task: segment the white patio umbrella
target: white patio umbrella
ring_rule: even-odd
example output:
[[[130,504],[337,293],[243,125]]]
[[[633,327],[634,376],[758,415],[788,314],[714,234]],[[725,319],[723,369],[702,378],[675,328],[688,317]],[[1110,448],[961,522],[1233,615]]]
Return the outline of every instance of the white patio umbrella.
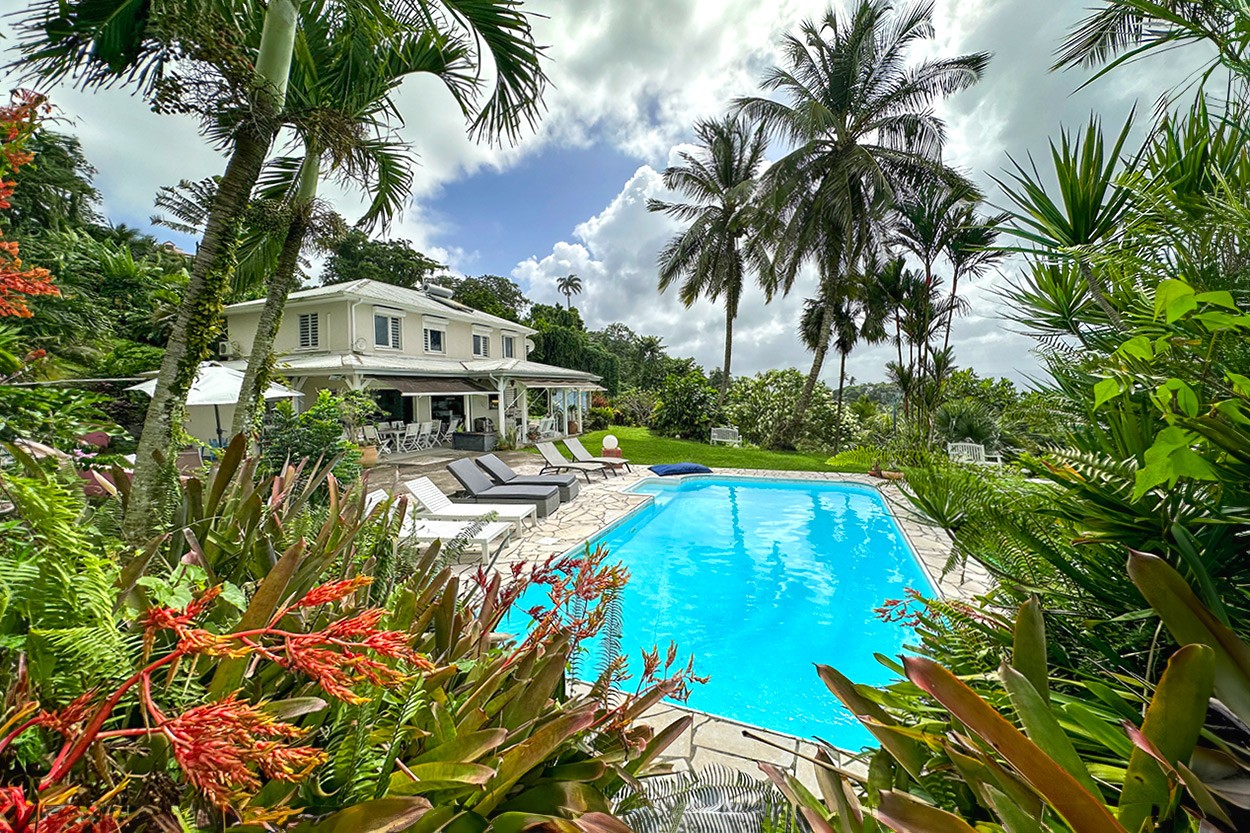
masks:
[[[206,363],[201,365],[189,391],[186,404],[190,407],[201,406],[213,406],[219,444],[224,441],[219,405],[236,405],[238,401],[244,376],[243,372],[214,363]],[[266,399],[286,399],[304,396],[301,392],[272,382],[262,395]],[[156,378],[125,388],[153,396],[156,386]]]

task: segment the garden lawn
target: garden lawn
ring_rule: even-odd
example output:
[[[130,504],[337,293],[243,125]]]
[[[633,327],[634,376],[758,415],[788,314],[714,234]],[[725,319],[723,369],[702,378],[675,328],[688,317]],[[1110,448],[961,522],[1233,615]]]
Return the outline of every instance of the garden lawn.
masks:
[[[703,464],[711,468],[730,468],[830,472],[839,470],[826,464],[827,454],[811,455],[794,452],[772,451],[749,447],[714,446],[701,442],[668,438],[655,435],[645,428],[613,426],[606,430],[591,432],[581,437],[584,445],[592,454],[600,454],[603,437],[610,433],[617,437],[624,456],[634,465],[646,466],[663,463],[691,462]]]

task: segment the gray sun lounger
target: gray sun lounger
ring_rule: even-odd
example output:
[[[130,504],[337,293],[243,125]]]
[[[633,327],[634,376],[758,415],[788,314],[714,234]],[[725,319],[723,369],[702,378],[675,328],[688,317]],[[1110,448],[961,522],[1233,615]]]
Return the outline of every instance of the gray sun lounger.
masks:
[[[474,460],[491,479],[502,486],[533,486],[546,485],[559,487],[562,503],[571,500],[579,494],[580,486],[575,476],[570,474],[526,475],[519,475],[494,454],[487,454]]]
[[[464,488],[472,502],[501,503],[511,504],[526,503],[534,505],[539,517],[546,517],[560,505],[560,489],[554,484],[496,486],[491,480],[471,459],[461,459],[448,464],[448,470]]]

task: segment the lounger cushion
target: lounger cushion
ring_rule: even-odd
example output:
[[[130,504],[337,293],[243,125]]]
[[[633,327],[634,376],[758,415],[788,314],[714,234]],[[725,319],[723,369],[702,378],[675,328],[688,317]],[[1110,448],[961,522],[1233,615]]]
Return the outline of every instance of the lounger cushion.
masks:
[[[511,486],[529,485],[534,486],[555,486],[559,488],[561,501],[566,502],[578,496],[580,487],[574,474],[518,475],[503,461],[495,455],[489,454],[474,459],[483,472],[491,478],[494,482]]]
[[[650,466],[649,469],[654,473],[660,476],[701,473],[711,473],[711,469],[703,465],[690,462],[667,464],[661,464]]]
[[[539,517],[545,517],[559,506],[561,499],[560,491],[555,484],[541,485],[519,485],[497,486],[469,459],[449,463],[448,469],[462,485],[474,502],[497,503],[530,503],[535,506]]]

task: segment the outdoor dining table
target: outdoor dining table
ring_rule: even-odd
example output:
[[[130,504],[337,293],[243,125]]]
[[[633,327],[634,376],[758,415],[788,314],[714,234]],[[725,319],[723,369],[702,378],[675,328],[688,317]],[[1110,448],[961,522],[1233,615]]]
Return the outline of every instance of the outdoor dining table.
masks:
[[[383,440],[385,444],[396,452],[401,451],[401,440],[406,432],[406,427],[398,428],[378,428],[378,434]]]

